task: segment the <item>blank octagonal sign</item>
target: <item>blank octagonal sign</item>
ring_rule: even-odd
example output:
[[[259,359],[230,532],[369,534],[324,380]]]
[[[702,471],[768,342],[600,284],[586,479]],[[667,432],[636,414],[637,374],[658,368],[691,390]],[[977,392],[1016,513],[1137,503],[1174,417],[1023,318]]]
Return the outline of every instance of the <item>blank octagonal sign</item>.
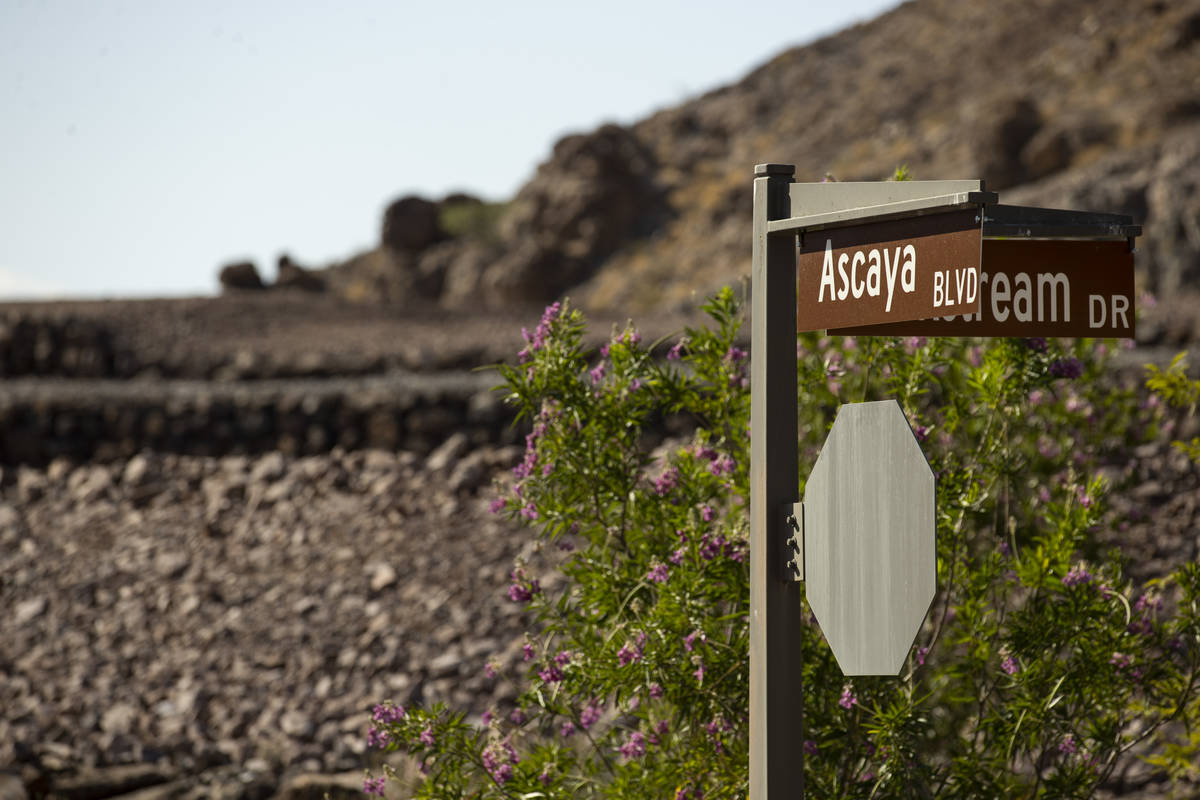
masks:
[[[936,554],[935,481],[931,470],[896,400],[842,405],[807,483],[804,504],[804,556],[807,599],[845,675],[898,675],[936,592]]]

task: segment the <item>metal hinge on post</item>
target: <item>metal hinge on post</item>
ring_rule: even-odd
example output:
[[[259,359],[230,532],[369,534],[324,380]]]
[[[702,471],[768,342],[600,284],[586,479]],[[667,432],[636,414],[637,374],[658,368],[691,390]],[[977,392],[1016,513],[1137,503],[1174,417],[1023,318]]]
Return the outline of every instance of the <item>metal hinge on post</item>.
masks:
[[[803,503],[794,503],[784,507],[784,512],[785,531],[788,535],[784,541],[785,551],[782,561],[784,572],[784,580],[791,582],[803,581],[805,577],[804,566],[804,524]]]

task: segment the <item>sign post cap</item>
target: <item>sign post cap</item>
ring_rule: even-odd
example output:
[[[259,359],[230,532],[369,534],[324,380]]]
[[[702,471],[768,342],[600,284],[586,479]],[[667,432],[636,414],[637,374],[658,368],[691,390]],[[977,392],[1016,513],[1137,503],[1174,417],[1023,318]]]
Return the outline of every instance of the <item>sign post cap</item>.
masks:
[[[754,171],[756,177],[775,175],[788,176],[794,176],[795,172],[795,165],[774,163],[756,164]]]

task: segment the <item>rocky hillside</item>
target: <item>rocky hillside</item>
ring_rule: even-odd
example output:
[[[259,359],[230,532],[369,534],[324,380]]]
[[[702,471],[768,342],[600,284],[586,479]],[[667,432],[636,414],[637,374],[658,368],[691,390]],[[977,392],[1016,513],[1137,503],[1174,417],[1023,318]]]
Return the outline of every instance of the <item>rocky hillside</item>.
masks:
[[[567,292],[588,306],[625,312],[693,306],[695,297],[747,274],[751,165],[769,161],[797,164],[797,180],[877,180],[904,163],[919,178],[982,178],[1007,201],[1129,213],[1146,226],[1138,261],[1146,289],[1162,293],[1190,284],[1200,272],[1200,0],[1015,0],[1000,6],[980,0],[912,0],[888,14],[814,43],[782,52],[740,81],[627,127],[612,125],[564,138],[510,203],[490,207],[461,194],[438,202],[404,197],[386,210],[379,247],[312,276],[281,268],[281,283],[410,308],[434,302],[448,308],[505,307],[514,302],[541,302]]]

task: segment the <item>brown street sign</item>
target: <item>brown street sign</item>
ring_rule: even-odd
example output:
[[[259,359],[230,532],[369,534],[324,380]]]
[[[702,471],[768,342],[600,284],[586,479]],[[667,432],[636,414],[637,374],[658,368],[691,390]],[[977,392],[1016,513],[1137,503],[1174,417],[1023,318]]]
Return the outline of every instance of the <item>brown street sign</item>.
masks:
[[[982,215],[978,208],[966,208],[914,217],[873,222],[802,233],[798,263],[798,331],[903,322],[939,316],[973,314],[979,310]]]
[[[1135,334],[1134,301],[1134,258],[1127,241],[1103,241],[990,239],[983,241],[983,264],[980,280],[980,311],[965,315],[940,315],[936,318],[892,324],[848,327],[829,331],[837,334],[978,337],[1063,337],[1132,338]]]

